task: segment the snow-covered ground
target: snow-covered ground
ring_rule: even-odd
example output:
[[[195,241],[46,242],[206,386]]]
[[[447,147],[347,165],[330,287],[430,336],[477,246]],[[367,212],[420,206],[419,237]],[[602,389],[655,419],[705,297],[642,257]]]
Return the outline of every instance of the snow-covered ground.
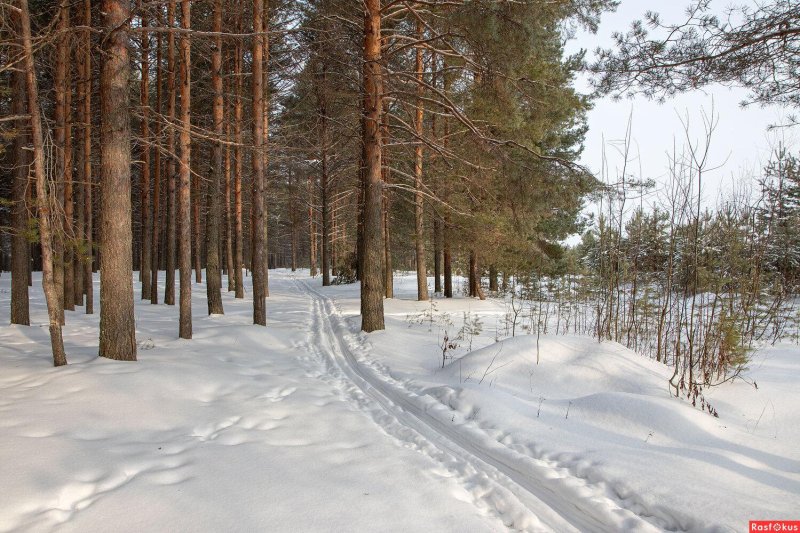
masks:
[[[497,300],[437,299],[434,305],[413,301],[415,282],[411,276],[398,276],[395,299],[386,301],[387,331],[358,334],[358,285],[323,288],[305,272],[271,271],[267,329],[251,325],[251,302],[224,294],[225,316],[206,317],[205,284],[195,284],[193,341],[177,340],[177,308],[137,301],[138,363],[119,363],[96,358],[98,317],[68,311],[65,339],[70,366],[52,369],[39,276],[32,289],[32,327],[8,326],[9,276],[4,272],[0,283],[0,531],[497,531],[507,529],[564,531],[745,530],[749,519],[799,518],[800,509],[800,347],[783,345],[758,351],[747,377],[759,387],[737,380],[705,394],[721,415],[716,419],[667,394],[668,369],[614,344],[576,337],[541,336],[521,336],[497,342],[495,327],[506,308]],[[441,342],[445,329],[454,340],[466,310],[483,325],[468,351],[469,338],[461,338],[443,370]]]

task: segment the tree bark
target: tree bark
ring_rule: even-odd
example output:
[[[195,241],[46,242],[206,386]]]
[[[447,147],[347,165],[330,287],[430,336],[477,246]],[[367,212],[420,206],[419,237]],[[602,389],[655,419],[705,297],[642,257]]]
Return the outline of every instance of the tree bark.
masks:
[[[44,161],[44,147],[41,116],[39,108],[37,82],[33,54],[29,12],[27,0],[19,0],[20,8],[20,23],[27,93],[27,101],[30,118],[33,147],[33,164],[36,183],[42,256],[43,287],[47,304],[51,342],[54,366],[61,366],[67,363],[63,342],[58,297],[53,268],[53,234],[51,225],[50,200],[47,189]]]
[[[428,300],[427,273],[424,240],[424,197],[422,192],[423,182],[423,146],[422,142],[424,113],[423,92],[423,46],[421,42],[424,36],[422,21],[417,17],[416,26],[416,38],[420,43],[415,47],[416,95],[415,131],[416,137],[415,142],[414,181],[414,201],[415,253],[417,276],[418,301]]]
[[[382,80],[381,75],[381,13],[380,0],[365,0],[364,37],[364,111],[364,143],[365,183],[363,227],[363,261],[361,301],[362,331],[369,332],[384,329],[382,256],[383,250],[381,230],[382,208],[381,151]]]
[[[80,103],[82,114],[82,128],[83,158],[80,163],[83,167],[83,198],[85,255],[82,259],[83,273],[83,284],[86,297],[85,310],[86,314],[93,314],[94,293],[93,278],[93,235],[94,227],[93,214],[93,179],[91,162],[92,144],[92,116],[91,112],[92,92],[91,37],[91,0],[83,0],[83,21],[85,28],[83,32],[82,67],[81,82],[84,86],[83,98]]]
[[[195,273],[195,279],[197,283],[202,283],[202,273],[201,254],[202,250],[201,239],[201,222],[200,207],[203,196],[203,189],[199,174],[199,161],[205,160],[201,145],[200,157],[191,162],[193,168],[190,174],[191,235],[192,240],[191,255]],[[191,108],[191,100],[187,106]]]
[[[235,291],[236,286],[234,272],[233,223],[233,213],[231,203],[232,196],[231,193],[232,186],[231,165],[231,149],[229,144],[225,150],[225,160],[224,177],[225,191],[224,193],[225,205],[224,213],[225,217],[225,230],[226,236],[225,241],[226,269],[228,281],[227,291],[231,292]],[[226,140],[231,141],[230,120],[226,124]],[[230,110],[230,105],[228,102],[228,107]]]
[[[314,200],[316,196],[314,191],[312,175],[309,173],[308,180],[308,199],[309,205],[308,209],[309,231],[309,265],[310,275],[314,278],[317,274],[317,232],[315,220],[316,217],[314,205]]]
[[[30,325],[28,281],[30,257],[30,246],[27,238],[28,232],[28,211],[26,203],[26,190],[28,186],[29,166],[29,159],[26,147],[28,136],[25,118],[19,118],[15,123],[14,154],[14,173],[12,191],[12,263],[11,282],[12,286],[11,299],[11,324]],[[18,117],[24,117],[26,113],[26,91],[25,72],[19,69],[13,71],[12,114]]]
[[[130,70],[128,49],[129,5],[126,0],[104,0],[103,9],[106,33],[100,84],[102,105],[101,152],[101,179],[102,201],[101,242],[102,266],[100,274],[100,332],[99,355],[110,359],[136,361],[136,349],[132,271],[131,178],[131,159],[129,105],[129,76]]]
[[[385,298],[393,298],[393,268],[391,244],[390,215],[390,208],[391,202],[390,193],[390,189],[384,187],[383,194],[383,211],[382,222],[384,245],[384,252],[383,256],[384,264],[384,294]],[[391,182],[391,173],[389,163],[388,145],[390,140],[388,100],[384,100],[382,112],[382,179],[385,184]]]
[[[63,229],[64,255],[63,268],[64,288],[63,301],[65,310],[75,311],[75,302],[74,253],[77,242],[74,232],[74,193],[72,123],[72,68],[69,69],[71,41],[68,30],[61,45],[66,51],[66,58],[68,66],[64,83],[64,122],[63,185],[64,192],[63,207]],[[69,9],[67,5],[64,16],[68,29],[70,24],[69,19]]]
[[[269,298],[269,258],[268,207],[267,196],[268,188],[269,134],[269,89],[269,68],[270,50],[268,34],[269,30],[269,0],[263,0],[262,32],[264,67],[262,71],[263,80],[262,84],[263,96],[263,123],[262,134],[264,138],[263,143],[264,172],[263,227],[263,239],[264,255],[263,274],[264,296]]]
[[[328,148],[327,144],[328,138],[327,89],[327,65],[321,64],[321,72],[315,85],[319,109],[320,129],[320,155],[321,167],[320,182],[321,224],[321,253],[322,285],[328,287],[331,283],[331,242],[330,227],[331,221],[330,188],[328,169]]]
[[[151,276],[149,298],[152,305],[158,304],[158,277],[159,265],[160,215],[161,211],[160,200],[161,196],[162,156],[160,151],[163,128],[159,120],[156,126],[156,138],[159,144],[159,148],[155,153],[153,180],[152,213],[152,229],[151,244],[152,248],[150,272]],[[162,112],[163,94],[162,53],[162,35],[160,32],[157,36],[156,65],[156,112],[160,116]],[[159,11],[158,24],[162,22],[161,15]]]
[[[214,45],[212,52],[212,89],[214,94],[213,107],[213,115],[214,131],[218,139],[213,148],[213,168],[209,194],[210,208],[206,218],[206,267],[208,310],[209,314],[224,314],[221,293],[220,229],[220,221],[222,216],[220,192],[223,175],[223,137],[224,133],[223,110],[222,53],[222,0],[214,0],[213,28],[216,34]]]
[[[266,325],[265,281],[264,276],[266,269],[264,223],[264,137],[263,132],[264,120],[263,61],[264,41],[260,35],[254,35],[252,49],[252,86],[253,142],[252,165],[253,169],[252,182],[251,222],[252,228],[251,263],[253,287],[253,324]],[[254,0],[253,7],[253,27],[256,33],[263,28],[263,0]]]
[[[151,292],[151,278],[152,244],[151,240],[152,224],[150,209],[150,182],[151,176],[150,165],[151,161],[149,115],[149,72],[150,68],[149,61],[149,43],[150,37],[148,33],[143,31],[141,35],[141,56],[140,101],[142,118],[140,127],[141,145],[141,221],[140,229],[141,233],[141,257],[140,266],[141,288],[141,300],[149,299]],[[149,23],[147,17],[143,14],[141,18],[142,29],[146,28]]]
[[[65,85],[67,77],[68,51],[69,42],[68,35],[69,13],[69,5],[66,0],[62,0],[59,10],[58,34],[56,60],[53,82],[54,94],[54,128],[53,139],[55,151],[55,194],[60,207],[51,213],[53,225],[53,258],[54,278],[58,295],[58,311],[60,322],[64,324],[64,226],[63,211],[65,175],[66,111],[65,99],[66,95]]]
[[[168,187],[167,201],[166,268],[164,302],[169,305],[175,305],[175,281],[177,234],[177,182],[177,171],[175,151],[176,90],[177,92],[175,70],[176,65],[175,56],[175,36],[174,32],[169,32],[167,50],[167,79],[168,101],[167,149],[168,155],[167,173]],[[172,29],[175,25],[176,7],[176,0],[169,0],[167,11],[167,26]]]
[[[433,216],[434,226],[433,230],[434,244],[434,292],[441,294],[442,290],[441,275],[442,277],[442,220],[438,213],[434,213]]]
[[[236,142],[234,164],[234,196],[235,236],[235,297],[239,299],[244,298],[243,270],[244,266],[244,240],[243,217],[242,190],[243,156],[243,136],[241,126],[243,118],[243,100],[244,96],[242,74],[243,48],[237,40],[234,64],[234,74],[236,86],[236,94],[234,108],[234,137]],[[237,28],[241,33],[241,13],[237,17]]]
[[[187,32],[180,35],[180,124],[181,128],[179,136],[180,156],[179,183],[176,200],[178,213],[179,243],[178,264],[180,273],[179,338],[192,339],[191,278],[191,255],[192,241],[190,205],[191,161],[190,115],[191,99],[190,83],[191,79],[191,45],[189,31],[191,26],[190,15],[190,0],[181,0],[181,28]]]

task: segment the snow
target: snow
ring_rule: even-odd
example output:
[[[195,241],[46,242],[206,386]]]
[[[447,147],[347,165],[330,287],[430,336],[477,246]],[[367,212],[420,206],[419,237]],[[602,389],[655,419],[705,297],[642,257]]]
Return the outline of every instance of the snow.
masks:
[[[271,271],[267,329],[251,325],[252,301],[223,294],[226,315],[206,316],[205,284],[194,284],[194,339],[177,340],[177,307],[136,302],[139,362],[123,363],[96,358],[98,316],[67,311],[65,342],[70,365],[52,369],[43,298],[36,273],[32,292],[32,327],[8,326],[9,276],[0,279],[0,424],[0,531],[289,531],[498,531],[502,530],[565,531],[745,530],[750,519],[796,519],[800,503],[800,349],[790,343],[757,351],[745,379],[719,386],[705,395],[721,416],[714,418],[667,393],[668,368],[617,345],[574,336],[541,336],[529,335],[494,341],[505,306],[500,300],[436,299],[433,314],[429,303],[412,301],[416,285],[412,276],[397,276],[396,299],[386,301],[387,330],[366,335],[359,332],[357,284],[323,288],[305,272]],[[469,353],[464,340],[444,369],[439,344],[445,328],[452,338],[461,325],[463,311],[481,319],[484,327]],[[435,321],[415,319],[427,310]]]

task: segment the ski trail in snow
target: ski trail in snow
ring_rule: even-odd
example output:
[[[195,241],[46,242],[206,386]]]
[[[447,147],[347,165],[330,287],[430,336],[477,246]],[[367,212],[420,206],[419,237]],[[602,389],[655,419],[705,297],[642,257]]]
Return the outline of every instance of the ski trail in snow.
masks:
[[[480,429],[455,424],[450,409],[429,396],[415,394],[379,371],[359,363],[344,336],[351,336],[346,324],[331,300],[305,282],[294,279],[297,286],[310,297],[309,349],[323,361],[328,372],[322,379],[330,379],[380,426],[388,434],[424,453],[444,467],[444,475],[455,476],[469,493],[476,505],[497,516],[510,528],[527,531],[661,531],[644,517],[620,506],[586,481],[542,461],[519,453],[496,441]]]

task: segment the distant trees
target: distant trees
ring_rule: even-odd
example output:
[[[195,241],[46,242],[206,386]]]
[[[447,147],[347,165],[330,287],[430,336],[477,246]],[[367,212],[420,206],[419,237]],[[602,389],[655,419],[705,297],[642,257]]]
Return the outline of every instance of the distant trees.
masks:
[[[392,296],[392,268],[417,270],[418,298],[428,298],[429,265],[436,275],[433,289],[453,297],[455,273],[469,274],[471,295],[484,296],[481,279],[489,274],[491,290],[499,290],[497,280],[554,261],[562,251],[557,241],[575,229],[583,199],[597,182],[576,164],[588,102],[570,87],[579,59],[564,57],[562,27],[569,20],[591,25],[612,0],[513,4],[488,0],[473,2],[394,3],[375,0],[360,7],[336,0],[276,4],[258,0],[246,5],[225,0],[106,1],[102,12],[91,12],[91,3],[45,0],[32,21],[38,42],[41,109],[53,119],[42,124],[46,192],[59,203],[52,213],[52,264],[59,323],[67,319],[62,309],[83,304],[92,312],[92,270],[101,272],[101,355],[135,359],[131,269],[139,270],[142,298],[158,304],[159,272],[166,269],[164,303],[174,306],[179,286],[179,337],[192,338],[191,269],[206,268],[208,313],[222,313],[222,275],[238,299],[245,296],[246,271],[253,275],[253,323],[265,325],[269,267],[306,265],[322,272],[322,284],[362,281],[364,330],[383,328],[383,298]],[[22,198],[27,175],[24,145],[33,141],[25,110],[17,97],[13,154],[19,179],[14,194],[15,319],[24,323],[27,239],[42,226],[26,228],[31,198]],[[3,28],[0,54],[14,58],[19,29]],[[0,92],[1,109],[11,109],[12,93]],[[33,262],[40,269],[39,247],[34,247]]]

